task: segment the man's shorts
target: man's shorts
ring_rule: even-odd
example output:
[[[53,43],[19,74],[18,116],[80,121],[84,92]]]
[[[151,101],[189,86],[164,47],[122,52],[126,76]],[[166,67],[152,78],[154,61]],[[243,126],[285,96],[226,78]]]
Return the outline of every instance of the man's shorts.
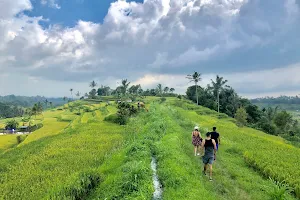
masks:
[[[203,156],[202,159],[204,164],[213,164],[214,158],[215,157],[207,157]]]

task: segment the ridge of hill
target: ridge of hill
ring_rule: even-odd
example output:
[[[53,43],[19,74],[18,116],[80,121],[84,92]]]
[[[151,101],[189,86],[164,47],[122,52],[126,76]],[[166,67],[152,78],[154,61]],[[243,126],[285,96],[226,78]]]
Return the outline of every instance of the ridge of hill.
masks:
[[[157,98],[148,99],[149,112],[141,112],[135,117],[131,118],[127,125],[121,126],[105,121],[104,117],[116,112],[115,105],[95,104],[79,104],[89,109],[77,110],[70,111],[67,106],[62,110],[47,111],[44,115],[46,120],[52,119],[43,128],[28,136],[24,142],[19,145],[0,154],[0,199],[151,199],[154,191],[150,164],[152,155],[158,160],[157,173],[163,188],[163,199],[271,199],[278,190],[278,184],[268,180],[268,176],[279,181],[285,180],[293,189],[296,196],[300,197],[299,162],[300,149],[286,143],[284,139],[249,128],[240,128],[235,125],[234,119],[184,100],[169,98],[163,103]],[[193,148],[191,142],[191,132],[194,125],[199,125],[203,136],[211,127],[217,126],[221,136],[221,143],[214,169],[214,182],[208,182],[207,177],[201,175],[202,166],[201,159],[193,155]],[[285,199],[296,199],[291,195],[285,194]],[[61,123],[66,123],[60,127],[56,125]]]

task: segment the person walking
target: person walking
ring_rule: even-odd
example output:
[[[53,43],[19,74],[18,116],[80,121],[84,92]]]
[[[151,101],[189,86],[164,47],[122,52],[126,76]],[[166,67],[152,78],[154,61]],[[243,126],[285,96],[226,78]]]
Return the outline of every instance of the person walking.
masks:
[[[206,134],[206,139],[204,140],[203,141],[201,146],[204,151],[204,155],[202,158],[204,166],[203,173],[205,175],[206,175],[207,167],[209,167],[209,180],[212,181],[212,167],[214,160],[214,156],[216,152],[217,149],[215,140],[211,138],[211,134],[212,133],[208,132]]]
[[[199,132],[199,128],[200,127],[196,126],[195,125],[194,130],[192,133],[192,143],[194,146],[194,152],[195,156],[200,155],[200,149],[199,149],[201,145],[202,141],[201,133]]]
[[[213,131],[211,133],[211,138],[215,140],[216,144],[216,149],[217,151],[220,143],[220,135],[216,130],[218,129],[215,127],[213,127]],[[216,153],[214,156],[214,160],[216,160]]]

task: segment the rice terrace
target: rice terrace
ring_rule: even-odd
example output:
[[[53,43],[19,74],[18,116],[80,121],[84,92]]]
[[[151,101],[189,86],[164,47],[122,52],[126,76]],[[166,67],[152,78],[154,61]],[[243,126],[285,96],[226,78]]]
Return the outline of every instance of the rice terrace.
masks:
[[[300,38],[300,0],[0,0],[0,200],[300,200]]]

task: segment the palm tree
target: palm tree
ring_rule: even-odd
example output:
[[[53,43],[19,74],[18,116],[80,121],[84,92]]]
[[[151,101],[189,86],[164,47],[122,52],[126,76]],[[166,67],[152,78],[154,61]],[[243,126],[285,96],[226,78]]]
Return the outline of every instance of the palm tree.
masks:
[[[123,79],[122,82],[122,87],[121,85],[122,90],[122,94],[125,95],[127,91],[127,89],[129,86],[130,82],[127,81],[127,79]]]
[[[174,88],[170,88],[170,92],[172,93],[176,90]]]
[[[223,90],[223,86],[228,82],[227,80],[223,80],[223,77],[219,77],[219,75],[216,76],[216,81],[211,80],[212,84],[212,88],[210,89],[213,89],[214,93],[215,96],[216,94],[217,98],[218,111],[218,113],[220,108],[219,95],[221,90]]]
[[[67,97],[65,95],[63,98],[63,101],[66,101],[67,99]]]
[[[163,91],[165,92],[163,93],[168,93],[169,91],[169,87],[165,87]]]
[[[162,94],[162,84],[158,84],[156,89],[158,94],[161,96]]]
[[[81,95],[79,91],[76,92],[78,93],[74,94],[78,97],[80,97],[80,95]]]
[[[46,106],[46,108],[47,108],[49,100],[48,102],[47,98],[44,102]]]
[[[97,83],[93,80],[90,84],[91,89],[92,88],[95,88],[97,85]]]
[[[49,102],[50,107],[52,108],[53,107],[53,103],[51,102]]]
[[[72,99],[73,101],[73,93],[72,95],[73,89],[71,88],[70,90]]]
[[[193,74],[186,75],[188,76],[186,78],[190,80],[190,82],[194,82],[195,83],[196,91],[197,104],[197,106],[199,102],[198,99],[198,90],[197,92],[198,82],[202,81],[201,80],[201,74],[195,71]]]

